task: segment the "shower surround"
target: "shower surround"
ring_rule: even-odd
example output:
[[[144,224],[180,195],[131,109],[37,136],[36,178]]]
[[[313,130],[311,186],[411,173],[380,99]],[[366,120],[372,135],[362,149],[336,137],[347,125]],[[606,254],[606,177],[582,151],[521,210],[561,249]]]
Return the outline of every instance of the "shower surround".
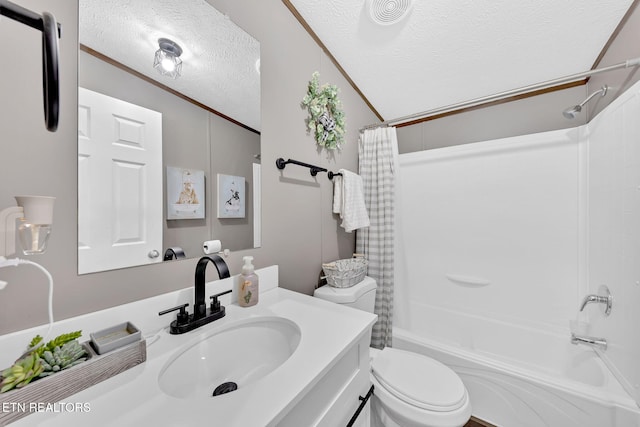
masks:
[[[470,392],[475,416],[499,425],[546,426],[640,426],[638,399],[640,340],[634,329],[640,322],[640,315],[634,307],[640,300],[640,268],[636,266],[640,251],[640,123],[640,85],[629,89],[586,126],[401,155],[397,199],[394,346],[427,354],[450,365],[462,378]],[[597,305],[588,305],[581,314],[578,309],[583,296],[596,293],[600,284],[608,285],[615,299],[612,314],[606,318]],[[605,351],[570,344],[570,334],[577,324],[579,333],[608,339],[609,348]]]

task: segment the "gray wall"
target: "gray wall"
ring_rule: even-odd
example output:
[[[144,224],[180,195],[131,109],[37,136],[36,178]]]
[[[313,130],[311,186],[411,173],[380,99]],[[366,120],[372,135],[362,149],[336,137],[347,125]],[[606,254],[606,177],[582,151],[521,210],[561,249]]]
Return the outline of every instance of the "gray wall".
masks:
[[[354,249],[354,236],[343,232],[336,217],[331,212],[332,186],[324,173],[313,180],[306,169],[291,166],[281,172],[275,166],[276,157],[287,157],[321,165],[334,170],[340,168],[357,170],[357,135],[359,127],[376,121],[374,115],[283,4],[278,0],[247,0],[240,2],[230,0],[210,2],[261,42],[262,175],[263,245],[260,249],[234,252],[228,260],[232,274],[240,273],[242,255],[253,254],[256,267],[279,264],[281,286],[307,294],[312,293],[323,262],[350,256]],[[197,259],[77,276],[77,166],[77,2],[66,0],[16,0],[20,5],[36,11],[50,10],[64,26],[60,48],[61,62],[61,122],[57,133],[46,132],[43,123],[41,86],[40,33],[7,19],[2,20],[0,35],[7,47],[5,54],[12,56],[11,67],[3,67],[0,91],[2,98],[0,105],[0,207],[15,206],[14,194],[39,194],[56,196],[55,221],[48,252],[32,259],[48,268],[55,280],[54,313],[57,319],[67,318],[186,287],[192,284]],[[300,107],[309,79],[315,70],[320,71],[321,81],[339,85],[348,125],[345,148],[333,157],[318,151],[312,137],[307,135],[305,125],[306,112]],[[0,334],[46,323],[47,282],[40,272],[28,266],[0,269],[0,278],[9,282],[0,299]]]
[[[253,164],[256,160],[253,155],[260,154],[260,136],[215,115],[210,114],[211,149],[210,154],[211,173],[209,177],[207,195],[209,199],[208,205],[211,222],[211,238],[222,242],[223,248],[233,250],[253,248]],[[217,202],[218,198],[217,183],[217,173],[245,177],[245,218],[217,218]]]
[[[590,102],[588,112],[590,120],[616,98],[640,79],[640,67],[626,69],[613,71],[591,77],[588,83],[589,94],[594,92],[606,84],[609,88],[607,95],[596,102]],[[640,40],[640,8],[636,2],[634,10],[602,59],[599,68],[609,66],[640,57],[640,51],[638,48],[638,40]]]

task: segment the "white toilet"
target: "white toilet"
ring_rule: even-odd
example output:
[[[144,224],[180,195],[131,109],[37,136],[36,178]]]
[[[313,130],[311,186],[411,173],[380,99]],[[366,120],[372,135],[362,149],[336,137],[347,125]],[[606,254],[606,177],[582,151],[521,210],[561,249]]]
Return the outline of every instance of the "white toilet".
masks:
[[[371,380],[374,386],[374,391],[371,407],[371,427],[461,427],[468,421],[471,415],[471,406],[467,390],[461,380],[455,372],[443,364],[426,356],[407,351],[387,347],[382,350],[370,348],[371,364]],[[374,312],[376,283],[372,278],[366,276],[363,281],[349,288],[339,288],[324,286],[315,290],[314,296],[326,300],[370,312]]]

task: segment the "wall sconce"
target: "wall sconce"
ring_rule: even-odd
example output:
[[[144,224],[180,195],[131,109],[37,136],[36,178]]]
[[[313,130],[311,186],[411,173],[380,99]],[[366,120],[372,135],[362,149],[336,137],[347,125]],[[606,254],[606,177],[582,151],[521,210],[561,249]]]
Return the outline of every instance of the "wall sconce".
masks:
[[[32,261],[16,258],[6,259],[5,257],[15,253],[15,240],[16,220],[21,219],[18,228],[19,239],[25,255],[37,254],[45,252],[53,220],[53,209],[55,198],[46,196],[15,196],[18,206],[7,208],[0,212],[0,268],[12,266],[16,267],[20,265],[30,265],[42,271],[47,277],[49,286],[48,301],[48,311],[49,325],[44,339],[34,346],[28,349],[28,353],[47,342],[52,330],[54,321],[53,312],[53,278],[47,269]],[[0,291],[6,286],[7,282],[0,280]]]
[[[179,57],[183,52],[181,47],[176,43],[169,39],[161,38],[157,40],[160,48],[155,52],[154,63],[154,67],[160,74],[168,76],[175,79],[181,75],[182,61]]]
[[[0,212],[0,256],[9,256],[15,253],[15,242],[16,218],[21,220],[18,226],[18,234],[23,253],[27,255],[43,253],[46,249],[47,244],[50,233],[53,220],[53,208],[55,197],[39,196],[15,196],[18,206],[7,208]]]

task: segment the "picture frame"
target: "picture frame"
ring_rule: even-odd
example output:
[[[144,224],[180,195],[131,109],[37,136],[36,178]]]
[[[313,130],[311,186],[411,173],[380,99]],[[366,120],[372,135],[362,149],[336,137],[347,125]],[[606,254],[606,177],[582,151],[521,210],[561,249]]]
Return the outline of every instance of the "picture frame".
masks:
[[[197,170],[167,166],[166,171],[167,184],[166,186],[167,220],[190,219],[205,219],[205,214],[206,197],[205,190],[205,176],[203,170]]]
[[[217,174],[217,218],[245,218],[246,202],[245,181],[245,177],[221,174]]]

